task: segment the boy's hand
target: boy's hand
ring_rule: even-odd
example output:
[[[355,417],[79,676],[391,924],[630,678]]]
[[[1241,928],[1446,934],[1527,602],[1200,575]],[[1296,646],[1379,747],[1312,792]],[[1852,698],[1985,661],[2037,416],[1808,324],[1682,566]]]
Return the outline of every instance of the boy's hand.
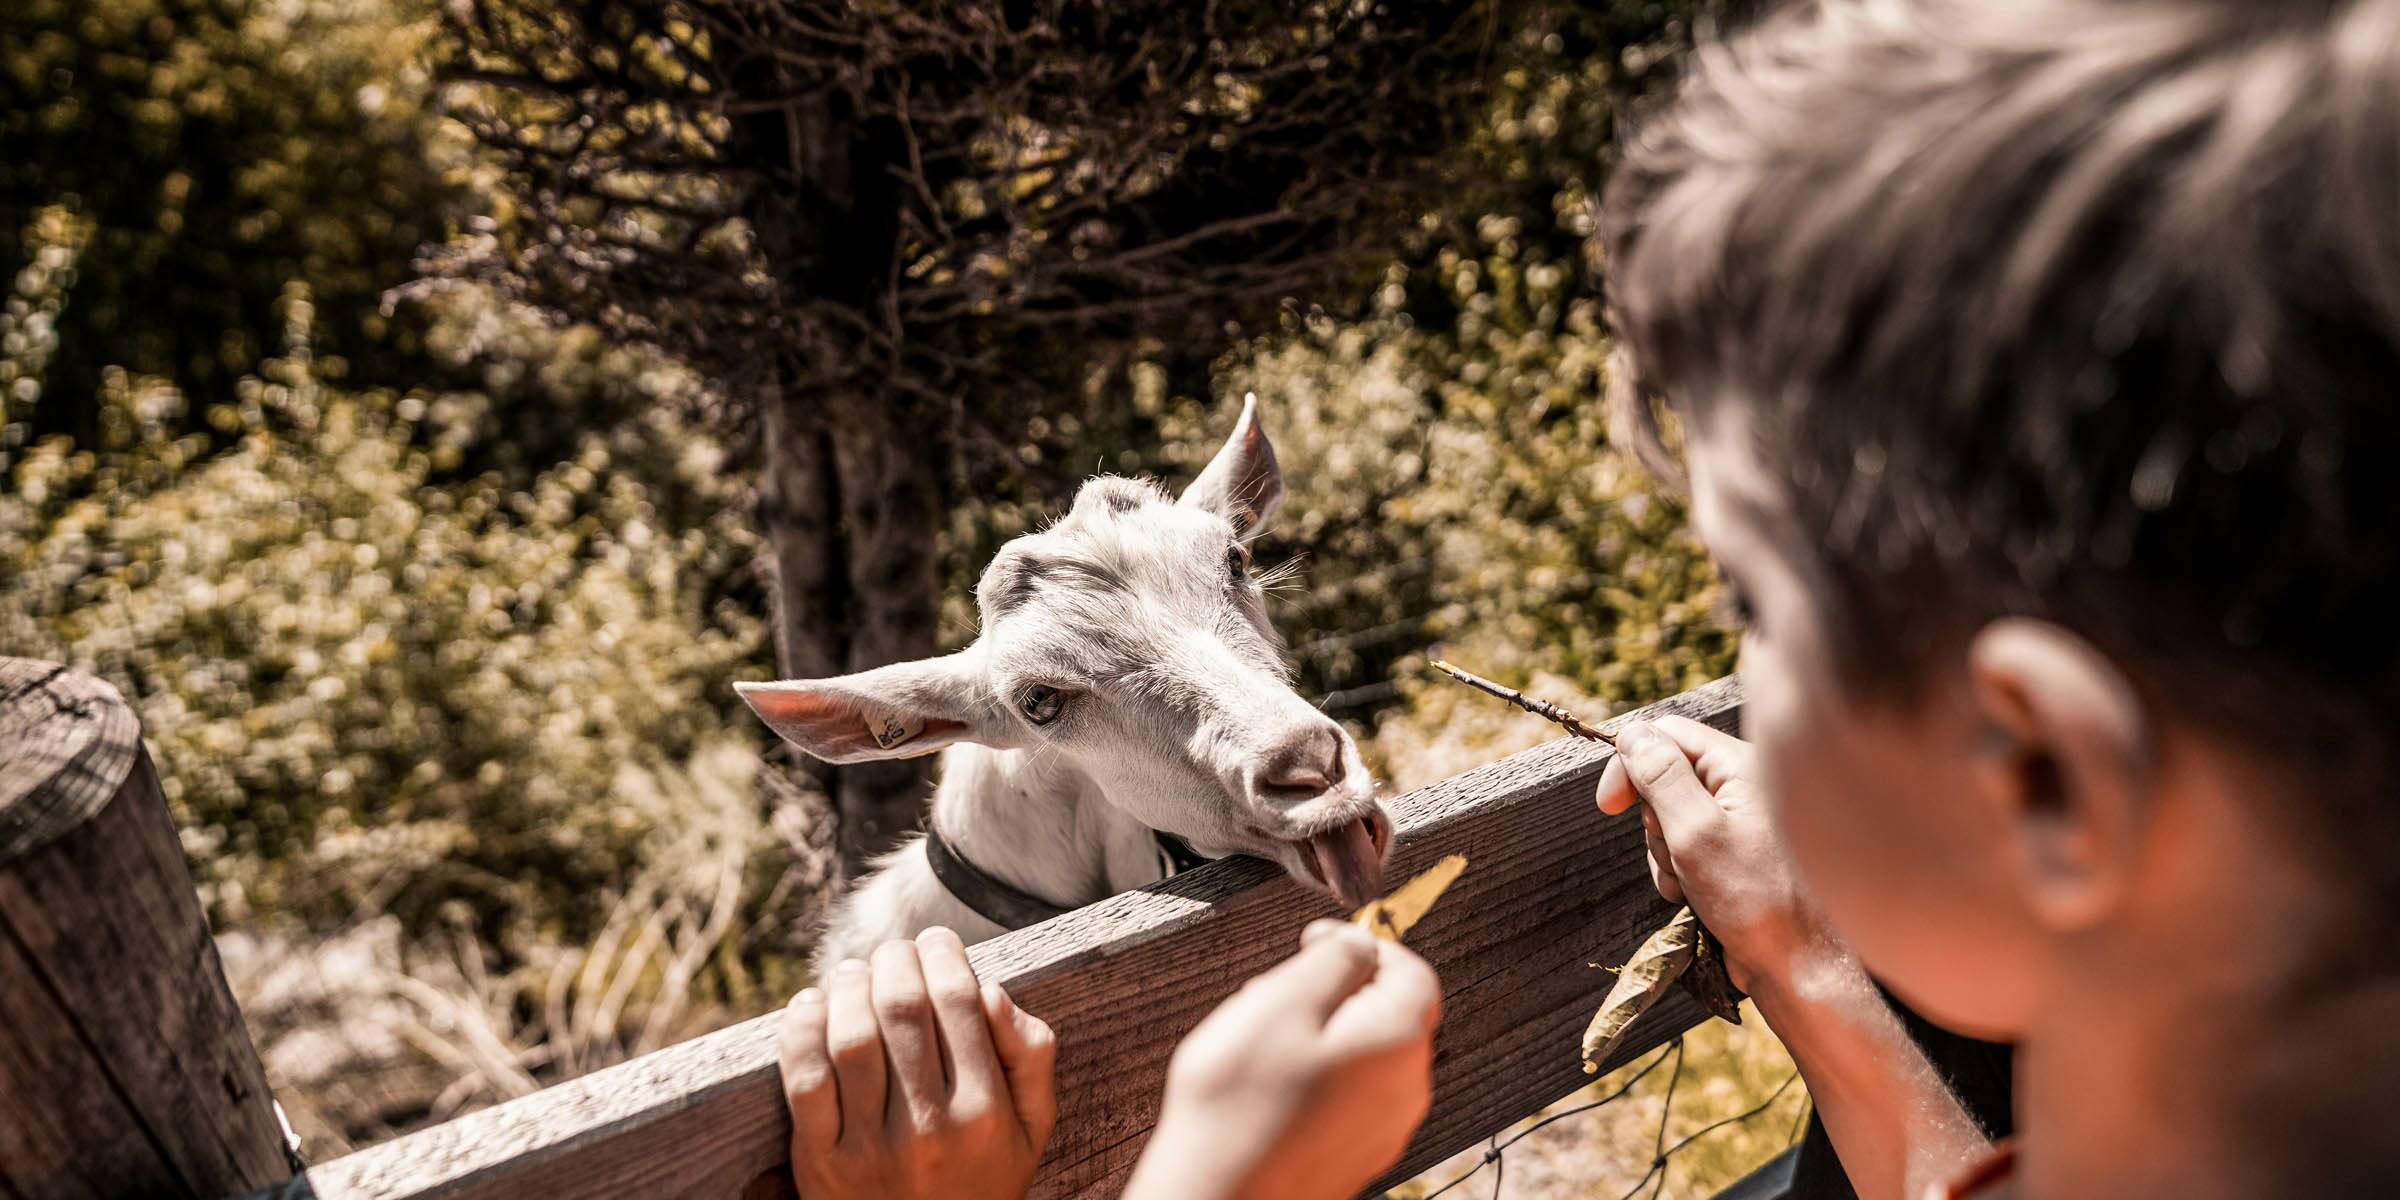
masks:
[[[1441,1008],[1439,982],[1425,961],[1396,943],[1380,941],[1355,926],[1320,920],[1305,930],[1300,953],[1251,980],[1207,1017],[1180,1045],[1170,1067],[1160,1121],[1124,1195],[1127,1200],[1221,1200],[1232,1197],[1336,1198],[1354,1196],[1394,1162],[1431,1104],[1432,1036]]]
[[[1654,881],[1663,898],[1690,905],[1725,949],[1728,969],[1737,987],[1755,996],[1781,991],[1794,972],[1817,956],[1837,956],[1838,944],[1800,891],[1754,781],[1754,748],[1745,741],[1690,719],[1671,716],[1619,730],[1616,753],[1604,768],[1595,797],[1600,811],[1614,815],[1640,804]]]
[[[871,964],[852,960],[837,966],[825,990],[804,989],[788,1005],[778,1029],[779,1066],[793,1125],[791,1148],[795,1187],[803,1200],[954,1198],[1016,1200],[1024,1194],[1057,1115],[1053,1081],[1055,1046],[1049,1026],[1017,1007],[997,985],[979,986],[957,934],[937,926],[912,941],[891,941],[875,950]]]

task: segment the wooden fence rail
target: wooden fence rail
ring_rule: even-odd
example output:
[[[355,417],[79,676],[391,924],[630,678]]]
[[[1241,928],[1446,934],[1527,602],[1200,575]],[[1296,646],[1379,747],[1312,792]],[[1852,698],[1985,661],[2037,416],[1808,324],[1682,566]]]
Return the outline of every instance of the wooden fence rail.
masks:
[[[1398,880],[1451,852],[1468,855],[1469,868],[1409,941],[1442,972],[1446,1017],[1437,1042],[1435,1107],[1386,1184],[1410,1176],[1587,1083],[1577,1059],[1578,1036],[1609,980],[1590,964],[1619,962],[1672,911],[1651,888],[1638,821],[1600,817],[1591,798],[1606,748],[1564,738],[1395,799],[1399,835],[1391,875]],[[1033,1187],[1038,1198],[1109,1198],[1120,1188],[1154,1121],[1168,1055],[1179,1039],[1240,981],[1289,953],[1304,922],[1338,910],[1262,863],[1239,859],[1201,869],[972,948],[976,967],[1061,1031],[1059,1127]],[[775,1076],[772,1017],[763,1017],[313,1168],[258,1200],[627,1196],[720,1197],[775,1195],[782,1190],[789,1132]],[[1702,1018],[1680,991],[1646,1015],[1618,1053],[1622,1062],[1661,1044]],[[1730,728],[1739,707],[1738,681],[1727,678],[1653,706]]]
[[[0,961],[0,1082],[12,1095],[0,1118],[0,1196],[251,1195],[252,1200],[396,1200],[439,1197],[763,1197],[785,1193],[788,1127],[775,1078],[772,1017],[763,1017],[309,1169],[285,1181],[271,1108],[193,900],[158,788],[129,713],[106,685],[42,664],[0,658],[0,907],[0,959],[30,947],[47,975]],[[1563,738],[1393,800],[1399,835],[1390,874],[1399,880],[1450,852],[1468,856],[1469,868],[1409,941],[1440,969],[1446,993],[1432,1112],[1386,1183],[1405,1178],[1587,1083],[1576,1054],[1580,1030],[1610,980],[1591,964],[1618,962],[1672,911],[1650,887],[1638,821],[1598,816],[1590,798],[1606,747]],[[1113,1197],[1152,1127],[1168,1055],[1179,1039],[1240,981],[1289,953],[1304,922],[1338,910],[1263,863],[1234,859],[973,947],[976,967],[1060,1030],[1060,1122],[1033,1188],[1037,1197]],[[1617,1052],[1622,1062],[1665,1042],[1701,1018],[1678,992],[1647,1014]],[[1738,682],[1727,678],[1653,706],[1730,728],[1740,705]]]

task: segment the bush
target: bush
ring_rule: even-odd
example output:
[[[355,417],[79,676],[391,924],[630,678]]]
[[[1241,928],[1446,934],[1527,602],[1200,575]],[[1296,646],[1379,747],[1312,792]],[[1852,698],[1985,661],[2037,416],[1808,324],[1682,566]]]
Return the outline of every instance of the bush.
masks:
[[[0,639],[10,653],[59,659],[113,681],[139,710],[212,920],[245,933],[255,980],[299,962],[330,978],[355,961],[339,1022],[309,1032],[318,1043],[361,1039],[351,1052],[319,1056],[311,1079],[388,1050],[450,1069],[431,1095],[373,1097],[372,1111],[335,1105],[324,1136],[341,1140],[478,1097],[497,1097],[695,1029],[694,1013],[750,1011],[776,1002],[798,968],[776,914],[803,912],[823,880],[818,831],[762,808],[751,776],[764,737],[730,692],[730,680],[764,674],[760,623],[725,597],[756,552],[714,442],[657,403],[623,425],[587,434],[573,454],[514,488],[497,473],[435,481],[489,419],[480,396],[341,390],[316,376],[309,351],[310,305],[297,288],[286,297],[287,346],[227,402],[195,415],[230,447],[207,455],[173,385],[112,369],[101,394],[101,446],[50,437],[20,450],[0,512]],[[10,309],[8,371],[38,393],[41,317],[73,270],[72,218],[54,210],[41,220],[49,238]],[[382,1010],[459,1034],[466,1011],[490,1028],[476,1065],[422,1037],[393,1040]],[[243,998],[272,1057],[308,1008],[252,991]]]

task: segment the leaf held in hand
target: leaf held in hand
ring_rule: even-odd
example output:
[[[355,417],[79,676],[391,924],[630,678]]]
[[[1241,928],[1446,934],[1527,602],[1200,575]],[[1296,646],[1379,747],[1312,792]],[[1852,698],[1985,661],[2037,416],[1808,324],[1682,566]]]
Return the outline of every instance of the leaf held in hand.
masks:
[[[1720,943],[1703,926],[1696,944],[1694,961],[1681,979],[1681,987],[1698,1001],[1704,1012],[1735,1025],[1742,1024],[1739,1007],[1744,995],[1732,981]]]
[[[1621,969],[1604,1002],[1587,1027],[1580,1046],[1585,1073],[1594,1075],[1629,1027],[1661,997],[1692,964],[1698,952],[1702,928],[1696,915],[1687,906],[1646,939]]]
[[[1430,909],[1468,864],[1465,856],[1454,854],[1445,857],[1398,888],[1385,898],[1371,902],[1352,915],[1352,922],[1367,928],[1385,940],[1399,942]]]

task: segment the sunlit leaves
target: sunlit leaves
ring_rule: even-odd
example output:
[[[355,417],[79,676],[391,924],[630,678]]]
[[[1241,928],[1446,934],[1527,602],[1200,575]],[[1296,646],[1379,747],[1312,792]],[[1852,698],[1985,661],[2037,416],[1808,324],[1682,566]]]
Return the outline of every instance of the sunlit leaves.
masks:
[[[707,739],[747,733],[724,681],[758,668],[760,634],[752,615],[724,603],[725,580],[742,575],[752,548],[705,438],[664,415],[586,435],[575,453],[516,488],[496,474],[445,486],[432,481],[445,452],[484,420],[477,398],[340,391],[312,375],[303,338],[245,383],[227,416],[239,438],[231,452],[195,461],[173,433],[183,397],[164,382],[117,374],[103,395],[105,444],[94,453],[55,437],[31,448],[9,482],[23,502],[0,505],[0,567],[9,583],[0,623],[13,652],[59,656],[119,682],[137,704],[219,915],[264,911],[333,921],[368,900],[403,913],[444,902],[476,874],[525,884],[469,888],[480,906],[572,923],[590,917],[588,887],[626,870],[646,829],[609,798],[627,765],[675,763]],[[415,831],[431,858],[352,857],[341,829]]]

